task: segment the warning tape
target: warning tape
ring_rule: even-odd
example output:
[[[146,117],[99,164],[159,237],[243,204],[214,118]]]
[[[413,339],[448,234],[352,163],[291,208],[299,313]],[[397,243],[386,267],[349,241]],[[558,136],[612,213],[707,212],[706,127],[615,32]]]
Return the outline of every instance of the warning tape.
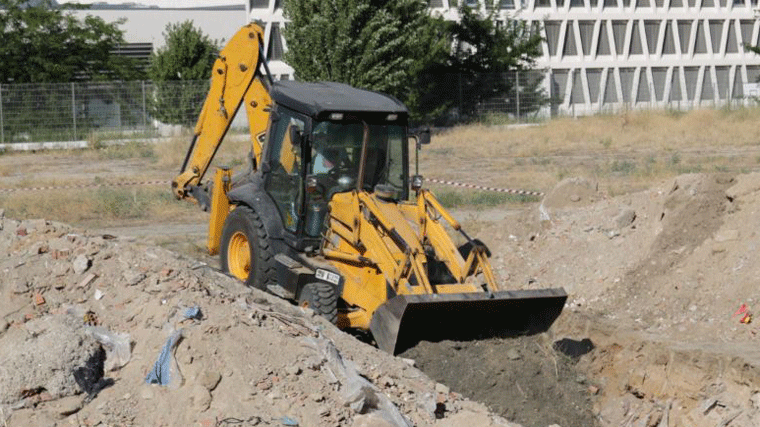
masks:
[[[513,194],[531,196],[543,196],[545,193],[534,191],[515,189],[500,188],[484,186],[473,184],[461,183],[452,181],[442,180],[434,178],[425,178],[425,181],[453,186],[457,187],[468,188],[490,191]]]
[[[170,181],[159,180],[154,181],[130,181],[114,183],[101,183],[83,184],[60,186],[29,187],[23,188],[0,188],[0,193],[34,191],[51,190],[74,189],[88,188],[107,187],[133,186],[140,185],[158,185],[160,184],[169,185]]]
[[[158,180],[152,181],[131,181],[112,183],[99,183],[58,186],[31,187],[21,188],[0,188],[0,193],[53,190],[78,189],[87,188],[110,187],[135,186],[146,185],[169,185],[170,181]],[[500,188],[464,183],[433,178],[424,178],[428,182],[453,186],[463,188],[468,188],[489,191],[512,194],[530,196],[536,196],[540,197],[545,194],[541,192],[516,189]]]

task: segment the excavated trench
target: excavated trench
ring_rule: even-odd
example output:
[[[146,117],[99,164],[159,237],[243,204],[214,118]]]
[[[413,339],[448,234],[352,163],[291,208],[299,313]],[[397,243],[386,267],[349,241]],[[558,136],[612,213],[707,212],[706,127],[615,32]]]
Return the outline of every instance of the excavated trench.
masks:
[[[424,341],[400,355],[415,360],[418,367],[435,380],[448,386],[452,391],[487,405],[495,412],[526,427],[544,427],[555,424],[565,427],[590,427],[597,426],[593,410],[593,394],[589,391],[593,384],[577,365],[579,359],[563,353],[544,335],[462,342],[446,341],[434,343]]]
[[[449,387],[451,391],[481,402],[506,418],[527,427],[544,427],[554,425],[565,427],[617,426],[664,427],[746,427],[760,425],[760,370],[753,359],[759,353],[755,351],[738,358],[741,349],[730,346],[710,346],[660,341],[606,326],[597,318],[599,327],[588,329],[589,319],[573,314],[563,322],[560,333],[535,335],[514,338],[459,342],[452,341],[422,342],[399,356],[415,360],[417,366],[433,379]],[[571,339],[567,336],[581,337],[584,330],[588,337]]]

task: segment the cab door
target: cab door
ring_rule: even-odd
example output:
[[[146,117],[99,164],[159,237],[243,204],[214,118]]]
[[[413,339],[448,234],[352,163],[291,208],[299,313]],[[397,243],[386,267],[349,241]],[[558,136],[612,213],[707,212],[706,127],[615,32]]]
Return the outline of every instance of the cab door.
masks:
[[[289,231],[295,233],[298,229],[302,211],[304,170],[302,149],[300,141],[291,141],[291,129],[295,128],[303,135],[305,134],[307,121],[306,117],[291,110],[280,107],[277,112],[277,121],[273,123],[274,126],[268,142],[268,157],[271,170],[265,184],[267,191],[274,201],[280,214],[284,228]]]

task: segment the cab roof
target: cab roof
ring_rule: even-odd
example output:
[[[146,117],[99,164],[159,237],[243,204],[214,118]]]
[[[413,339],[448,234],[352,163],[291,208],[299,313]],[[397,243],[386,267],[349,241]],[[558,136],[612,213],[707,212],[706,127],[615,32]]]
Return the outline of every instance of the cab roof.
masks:
[[[290,80],[282,80],[274,83],[272,88],[271,95],[275,102],[286,107],[319,119],[327,113],[335,112],[380,113],[394,113],[404,115],[409,113],[404,104],[394,97],[382,93],[359,89],[345,84],[332,82],[323,82],[309,83]]]

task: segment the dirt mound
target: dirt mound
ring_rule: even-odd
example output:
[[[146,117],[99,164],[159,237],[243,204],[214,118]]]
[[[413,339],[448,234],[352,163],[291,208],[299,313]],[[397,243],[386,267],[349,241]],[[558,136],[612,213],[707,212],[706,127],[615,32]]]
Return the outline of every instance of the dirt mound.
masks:
[[[536,219],[545,216],[539,227],[533,222],[527,232],[513,231],[513,238],[487,243],[499,257],[494,261],[500,276],[509,278],[509,288],[564,286],[570,295],[566,309],[551,333],[576,339],[590,337],[600,347],[580,360],[581,368],[596,374],[602,391],[595,401],[595,413],[603,425],[656,425],[664,419],[667,426],[739,426],[760,425],[756,392],[760,354],[753,350],[759,331],[751,316],[760,311],[757,278],[760,274],[760,264],[751,261],[760,244],[757,214],[760,210],[760,174],[749,174],[730,177],[719,174],[684,175],[642,192],[602,200],[584,207],[556,207],[542,212],[534,207],[524,214]]]
[[[12,328],[6,333],[0,336],[0,357],[4,369],[0,370],[0,403],[14,403],[22,398],[40,394],[44,391],[49,398],[59,398],[75,394],[80,391],[92,391],[103,375],[105,352],[94,338],[86,333],[81,322],[67,315],[57,315],[32,320],[27,323],[24,329]]]
[[[566,178],[556,185],[545,197],[542,204],[545,208],[564,208],[570,206],[576,207],[585,206],[599,200],[598,185],[597,183],[588,179],[575,177],[573,178]]]
[[[45,220],[17,221],[0,216],[0,268],[5,276],[0,284],[0,341],[5,358],[0,360],[0,371],[14,377],[14,384],[1,383],[10,403],[2,407],[3,425],[13,426],[65,424],[90,425],[214,426],[219,425],[307,425],[311,426],[462,425],[464,419],[483,419],[483,425],[513,425],[489,412],[484,405],[469,401],[458,394],[436,392],[436,383],[406,361],[388,355],[338,330],[320,317],[257,290],[252,290],[204,264],[166,250],[108,235],[96,235]],[[70,325],[76,332],[86,324],[129,337],[127,364],[104,372],[105,387],[90,389],[82,385],[59,387],[53,382],[41,382],[18,371],[25,368],[14,362],[20,359],[39,360],[40,356],[55,358],[75,370],[90,354],[90,347],[77,333],[61,334],[57,325]],[[177,347],[165,353],[177,366],[167,387],[145,383],[156,362],[163,367],[162,350],[171,334],[182,334]],[[32,336],[41,339],[53,333],[62,341],[59,346],[29,344]],[[34,374],[46,373],[52,378],[57,366],[39,366]],[[115,365],[101,359],[101,367]],[[73,351],[79,358],[66,356]],[[60,373],[70,380],[64,369]]]

